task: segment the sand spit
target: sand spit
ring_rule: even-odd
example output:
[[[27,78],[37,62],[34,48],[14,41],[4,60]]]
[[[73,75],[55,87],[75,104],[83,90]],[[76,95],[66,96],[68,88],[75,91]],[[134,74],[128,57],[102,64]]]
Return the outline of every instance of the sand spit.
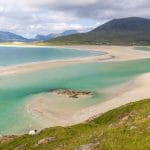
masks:
[[[119,61],[123,61],[134,60],[139,59],[150,58],[150,51],[145,51],[135,50],[134,47],[128,46],[94,46],[87,45],[83,46],[54,46],[57,48],[68,48],[80,50],[85,50],[98,51],[105,52],[106,54],[98,56],[95,56],[83,58],[79,58],[63,60],[49,61],[33,63],[26,64],[13,66],[9,67],[0,67],[0,75],[5,75],[17,73],[22,73],[30,71],[38,70],[48,68],[53,68],[60,67],[66,65],[81,63],[98,62],[102,62]]]

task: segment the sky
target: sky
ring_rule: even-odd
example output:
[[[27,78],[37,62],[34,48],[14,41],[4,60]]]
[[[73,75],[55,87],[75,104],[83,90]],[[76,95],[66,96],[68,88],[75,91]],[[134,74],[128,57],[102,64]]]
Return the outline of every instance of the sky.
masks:
[[[59,33],[65,30],[75,29],[81,32],[86,32],[112,19],[127,17],[132,17],[130,16],[139,17],[150,18],[150,0],[0,0],[0,31],[7,31],[19,34],[29,38],[29,37],[33,37],[38,34],[43,34],[45,35],[51,33]]]

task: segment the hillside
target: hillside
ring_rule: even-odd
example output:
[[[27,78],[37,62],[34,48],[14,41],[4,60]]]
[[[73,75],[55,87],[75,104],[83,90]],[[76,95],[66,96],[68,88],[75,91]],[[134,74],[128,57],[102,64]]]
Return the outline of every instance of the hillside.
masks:
[[[11,149],[16,150],[20,149],[23,150],[27,149],[28,150],[38,149],[39,150],[149,150],[150,146],[150,115],[150,99],[146,99],[148,100],[143,100],[138,102],[132,103],[110,111],[95,119],[90,119],[85,123],[80,124],[73,126],[62,128],[64,127],[57,127],[46,129],[34,136],[25,135],[18,137],[9,137],[14,139],[7,142],[1,139],[0,149],[5,150]]]
[[[89,32],[85,33],[72,35],[70,36],[60,37],[53,40],[49,40],[48,43],[53,44],[105,44],[109,45],[113,44],[120,45],[150,45],[150,19],[147,19],[135,17],[131,17],[129,18],[115,19],[108,22],[104,24]]]
[[[74,34],[78,33],[78,31],[76,30],[65,30],[64,32],[60,33],[51,33],[47,35],[37,35],[34,39],[30,39],[31,43],[33,41],[45,41],[53,39],[57,37],[60,37]]]
[[[9,32],[0,31],[0,42],[31,42],[29,43],[36,42],[45,41],[56,38],[56,37],[60,37],[74,34],[78,33],[78,31],[76,30],[66,30],[61,33],[51,33],[47,35],[36,35],[35,38],[27,38],[29,39],[22,37],[24,36],[19,35]]]
[[[21,36],[10,32],[6,32],[0,31],[0,42],[26,42],[29,40]]]

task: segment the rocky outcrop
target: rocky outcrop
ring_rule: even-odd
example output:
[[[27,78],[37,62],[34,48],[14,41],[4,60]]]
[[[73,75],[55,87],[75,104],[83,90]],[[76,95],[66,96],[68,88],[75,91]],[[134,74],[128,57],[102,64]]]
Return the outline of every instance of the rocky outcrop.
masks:
[[[81,96],[89,96],[94,94],[91,92],[84,91],[74,90],[58,89],[60,90],[56,90],[53,92],[55,92],[59,95],[65,95],[69,97],[70,98],[79,98]]]
[[[98,142],[92,142],[94,143],[84,144],[86,145],[82,145],[78,148],[74,150],[100,150],[100,143]]]
[[[14,150],[26,150],[26,146],[28,145],[25,144],[21,144],[23,145],[20,145],[13,149]]]
[[[0,135],[0,144],[6,143],[16,138],[18,136],[12,135],[6,135],[4,136]]]
[[[38,141],[34,146],[34,147],[38,147],[38,146],[47,144],[55,140],[55,138],[53,137],[47,137],[45,138],[44,138]]]
[[[84,121],[88,123],[94,120],[102,115],[102,113],[98,113],[100,114],[97,114],[87,119],[88,120]]]

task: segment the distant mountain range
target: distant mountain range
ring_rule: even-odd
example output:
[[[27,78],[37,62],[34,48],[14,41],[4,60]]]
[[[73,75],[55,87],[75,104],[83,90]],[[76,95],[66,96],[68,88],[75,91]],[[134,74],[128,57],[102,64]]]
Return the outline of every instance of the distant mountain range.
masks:
[[[99,44],[105,44],[109,45],[113,44],[122,45],[150,45],[150,19],[141,18],[137,17],[128,17],[130,18],[115,19],[108,22],[104,24],[89,32],[66,36],[64,37],[58,37],[54,39],[48,41],[49,43],[54,44]]]
[[[56,38],[57,37],[65,36],[73,34],[80,33],[76,30],[67,30],[63,32],[58,34],[54,34],[42,35],[38,35],[34,38],[33,39],[29,39],[25,38],[22,36],[9,32],[0,31],[0,42],[32,42],[37,41],[35,42],[45,41]]]
[[[64,31],[65,32],[55,34],[53,33],[46,35],[38,35],[35,37],[36,38],[32,40],[37,41],[45,41],[56,38],[57,37],[59,37],[71,35],[79,33],[77,30],[68,30]]]
[[[76,30],[67,30],[61,33],[57,34],[39,35],[32,39],[27,39],[19,35],[13,34],[15,33],[5,32],[0,31],[0,42],[45,42],[51,44],[91,44],[104,45],[102,44],[109,45],[150,45],[150,19],[141,18],[137,17],[130,17],[128,18],[114,19],[100,26],[89,32],[85,33],[80,33]]]
[[[26,42],[29,40],[19,35],[9,32],[0,31],[0,42],[12,42],[16,41],[21,42]]]

